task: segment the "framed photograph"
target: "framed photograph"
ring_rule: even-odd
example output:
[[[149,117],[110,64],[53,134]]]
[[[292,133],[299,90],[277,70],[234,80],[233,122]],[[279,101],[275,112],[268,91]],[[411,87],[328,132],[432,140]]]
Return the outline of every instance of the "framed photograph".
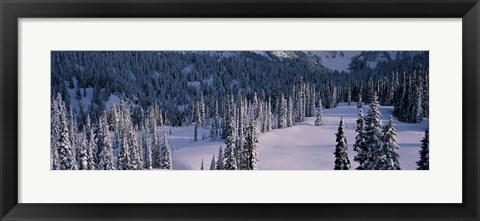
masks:
[[[311,220],[479,220],[478,100],[480,4],[476,1],[316,1],[161,1],[100,1],[76,0],[50,1],[7,1],[1,1],[1,73],[0,78],[1,220],[100,220],[104,219],[151,220],[265,220],[278,219]]]

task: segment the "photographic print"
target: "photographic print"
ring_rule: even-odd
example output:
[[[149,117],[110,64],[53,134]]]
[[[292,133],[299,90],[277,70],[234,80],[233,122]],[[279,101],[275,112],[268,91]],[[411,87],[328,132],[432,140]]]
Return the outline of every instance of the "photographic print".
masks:
[[[429,170],[429,51],[51,51],[51,170],[150,170],[154,171],[173,170]]]

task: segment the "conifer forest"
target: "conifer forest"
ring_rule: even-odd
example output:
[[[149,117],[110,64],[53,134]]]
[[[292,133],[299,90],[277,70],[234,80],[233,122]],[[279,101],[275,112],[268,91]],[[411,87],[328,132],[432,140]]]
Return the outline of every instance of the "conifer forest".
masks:
[[[51,170],[227,170],[429,170],[429,51],[51,51]]]

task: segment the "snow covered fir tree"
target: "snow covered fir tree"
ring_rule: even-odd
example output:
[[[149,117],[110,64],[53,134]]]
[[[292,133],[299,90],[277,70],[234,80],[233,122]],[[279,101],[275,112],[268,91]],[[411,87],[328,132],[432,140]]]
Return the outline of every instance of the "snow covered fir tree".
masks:
[[[419,161],[417,161],[417,170],[429,170],[429,130],[428,127],[425,131],[425,134],[421,141],[421,148],[419,152],[420,156],[420,157]]]
[[[335,156],[334,169],[337,170],[349,170],[350,168],[350,160],[349,160],[347,151],[348,149],[347,140],[344,131],[344,123],[343,118],[341,118],[338,129],[338,131],[336,134],[336,142],[337,142],[334,154]]]
[[[428,134],[429,110],[429,52],[425,51],[51,51],[51,170],[159,170],[298,170],[401,170],[429,170],[429,138]],[[347,140],[352,143],[350,149]]]

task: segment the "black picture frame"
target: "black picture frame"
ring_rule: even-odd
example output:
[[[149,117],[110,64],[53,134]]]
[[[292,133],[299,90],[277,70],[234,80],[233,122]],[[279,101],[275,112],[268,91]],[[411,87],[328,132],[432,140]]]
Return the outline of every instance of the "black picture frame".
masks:
[[[101,1],[89,0],[0,0],[1,29],[0,120],[0,214],[1,220],[195,220],[387,220],[479,220],[479,130],[479,106],[478,97],[479,93],[480,31],[480,5],[478,0],[299,0],[148,0],[137,1],[133,0]],[[22,204],[18,203],[18,156],[17,152],[18,140],[18,18],[60,18],[62,17],[72,18],[79,17],[93,18],[174,17],[212,17],[217,18],[236,17],[285,18],[302,17],[324,17],[419,18],[462,18],[463,52],[462,98],[463,112],[463,147],[463,204],[457,204]]]

